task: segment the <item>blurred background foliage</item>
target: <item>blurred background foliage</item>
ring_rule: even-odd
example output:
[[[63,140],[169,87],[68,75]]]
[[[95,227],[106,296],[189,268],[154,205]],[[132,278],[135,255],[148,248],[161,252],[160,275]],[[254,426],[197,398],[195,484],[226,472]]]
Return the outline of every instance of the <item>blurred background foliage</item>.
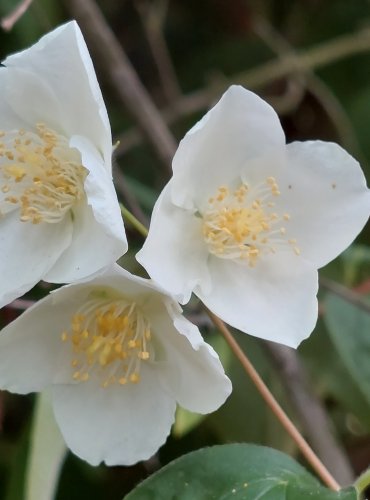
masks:
[[[369,179],[370,167],[370,2],[366,0],[212,0],[151,0],[105,0],[98,3],[153,99],[169,120],[172,131],[178,140],[230,83],[251,83],[252,88],[274,105],[280,116],[288,140],[322,139],[339,142],[359,160]],[[203,334],[217,349],[233,382],[234,392],[225,405],[213,415],[203,418],[179,410],[172,437],[152,460],[130,467],[92,468],[72,455],[68,456],[62,472],[57,500],[94,499],[119,500],[140,480],[162,465],[187,452],[209,444],[242,441],[268,445],[297,456],[295,447],[273,416],[222,340],[203,317],[195,303],[187,309],[191,319],[198,321]],[[320,293],[321,311],[319,323],[314,333],[299,349],[300,359],[307,371],[311,389],[323,404],[331,419],[333,432],[342,444],[357,475],[370,464],[370,324],[369,313],[323,286]],[[94,60],[111,120],[114,140],[120,140],[115,159],[118,192],[124,203],[148,217],[158,194],[169,176],[148,145],[137,134],[134,121],[119,103],[99,62]],[[0,499],[19,500],[23,499],[22,484],[34,398],[0,393]],[[51,0],[34,0],[31,6],[10,32],[0,31],[0,58],[29,46],[46,32],[69,19],[70,15],[63,3]],[[339,258],[322,271],[323,276],[358,292],[365,302],[370,293],[370,234],[365,229],[356,243]],[[237,333],[237,338],[271,389],[292,417],[300,423],[279,365],[274,362],[268,344]],[[128,228],[131,250],[121,263],[138,274],[143,272],[132,258],[142,243],[141,237]],[[0,17],[7,15],[19,3],[14,0],[0,0]],[[19,313],[13,306],[1,310],[1,320],[4,325]],[[48,285],[34,288],[27,298],[35,299],[46,294]],[[290,71],[280,71],[290,57]],[[165,75],[157,66],[169,62]],[[197,101],[200,93],[209,97]],[[322,64],[320,57],[329,54]]]

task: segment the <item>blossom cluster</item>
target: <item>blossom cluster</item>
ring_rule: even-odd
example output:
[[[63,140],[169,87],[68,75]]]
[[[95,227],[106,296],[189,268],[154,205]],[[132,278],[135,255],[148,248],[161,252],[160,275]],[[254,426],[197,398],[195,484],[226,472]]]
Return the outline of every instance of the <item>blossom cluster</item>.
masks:
[[[136,277],[115,263],[129,248],[112,179],[112,137],[107,112],[84,39],[76,23],[70,22],[45,36],[31,48],[7,58],[0,70],[2,128],[0,134],[0,308],[25,293],[41,280],[66,285],[50,293],[2,330],[0,337],[0,388],[19,393],[50,391],[56,420],[69,449],[92,464],[131,464],[150,457],[165,442],[174,419],[176,403],[193,412],[208,413],[217,409],[231,393],[231,384],[214,349],[204,341],[197,327],[184,317],[179,302],[186,305],[193,292],[216,315],[243,332],[295,347],[313,331],[317,318],[318,269],[337,256],[356,236],[369,218],[370,197],[360,165],[337,144],[314,141],[286,145],[284,134],[276,113],[265,101],[241,87],[232,86],[209,112],[183,137],[173,161],[173,174],[154,206],[149,234],[137,258],[152,279]]]

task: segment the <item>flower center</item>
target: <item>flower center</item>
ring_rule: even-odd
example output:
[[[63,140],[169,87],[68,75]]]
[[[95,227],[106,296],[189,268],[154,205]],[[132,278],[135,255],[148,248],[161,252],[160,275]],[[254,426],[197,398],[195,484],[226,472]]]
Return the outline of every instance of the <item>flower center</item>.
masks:
[[[63,219],[65,215],[84,195],[84,181],[88,172],[81,164],[80,157],[77,151],[70,148],[65,137],[57,134],[43,124],[36,124],[36,132],[29,132],[22,129],[8,132],[0,131],[0,215],[6,214],[16,207],[20,208],[20,221],[37,224],[43,222],[56,223]]]
[[[102,388],[115,383],[123,385],[129,382],[136,383],[140,381],[140,368],[142,363],[153,359],[154,353],[151,343],[151,331],[149,322],[142,313],[135,302],[129,302],[122,298],[117,300],[96,298],[88,301],[72,316],[71,329],[62,333],[61,337],[64,342],[71,342],[73,353],[71,364],[72,368],[72,377],[75,381],[84,382],[89,380],[93,371],[102,379]]]
[[[300,251],[296,244],[296,239],[287,239],[285,223],[289,221],[290,217],[287,213],[280,215],[273,210],[275,205],[274,198],[280,196],[279,188],[275,178],[270,177],[260,185],[252,188],[244,182],[234,191],[225,186],[221,186],[215,195],[209,199],[207,209],[201,216],[203,220],[203,235],[211,253],[221,258],[247,262],[250,267],[254,267],[261,255],[276,252],[276,248],[283,243],[291,247],[296,255],[300,255]]]

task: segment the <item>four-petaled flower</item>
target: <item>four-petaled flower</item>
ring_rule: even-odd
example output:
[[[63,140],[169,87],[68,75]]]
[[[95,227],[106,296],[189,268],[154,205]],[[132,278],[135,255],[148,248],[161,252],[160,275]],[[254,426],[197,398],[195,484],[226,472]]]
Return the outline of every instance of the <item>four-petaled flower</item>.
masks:
[[[0,69],[1,111],[0,150],[0,307],[26,292],[41,279],[57,283],[70,282],[89,276],[117,260],[128,248],[111,173],[112,140],[108,117],[90,57],[80,30],[75,22],[70,22],[45,36],[31,48],[8,57]]]
[[[74,453],[94,465],[104,460],[108,465],[121,464],[128,465],[150,457],[165,441],[174,418],[176,402],[193,412],[206,413],[214,411],[225,401],[231,390],[231,385],[214,350],[203,340],[197,328],[182,316],[180,306],[149,280],[133,276],[117,265],[92,280],[62,287],[40,301],[2,330],[0,337],[0,388],[22,394],[51,388],[52,400],[56,420],[67,444]]]
[[[370,199],[363,173],[358,163],[338,145],[319,141],[295,142],[286,146],[283,131],[275,111],[256,95],[238,86],[232,86],[211,111],[189,131],[180,144],[173,161],[173,176],[161,194],[154,208],[149,235],[137,258],[154,280],[183,303],[188,301],[192,291],[216,314],[233,326],[250,334],[296,347],[313,329],[317,319],[317,305],[318,269],[334,258],[349,245],[364,225],[369,215]]]

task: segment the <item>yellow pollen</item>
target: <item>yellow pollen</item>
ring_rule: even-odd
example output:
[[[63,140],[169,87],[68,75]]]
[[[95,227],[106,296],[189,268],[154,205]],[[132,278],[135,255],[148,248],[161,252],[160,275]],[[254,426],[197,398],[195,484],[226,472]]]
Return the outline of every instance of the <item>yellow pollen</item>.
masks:
[[[0,136],[4,139],[0,146],[0,188],[2,193],[10,193],[7,197],[0,201],[0,208],[2,213],[6,213],[17,208],[11,205],[18,205],[20,213],[19,217],[22,222],[29,222],[36,224],[43,222],[52,223],[58,223],[84,196],[84,181],[88,171],[82,166],[79,154],[69,147],[67,139],[51,130],[43,124],[37,124],[34,131],[28,131],[22,130],[5,132],[1,131]]]
[[[122,298],[117,299],[103,298],[94,298],[99,294],[93,292],[90,299],[72,316],[70,330],[62,332],[60,339],[64,342],[70,341],[72,358],[70,365],[74,370],[71,375],[72,379],[78,382],[86,382],[91,380],[93,374],[101,379],[101,387],[107,387],[114,384],[124,385],[129,382],[137,384],[140,380],[141,364],[153,360],[153,347],[150,342],[152,336],[149,322],[135,303]]]
[[[286,213],[280,214],[271,210],[276,205],[270,199],[281,195],[278,184],[274,177],[268,177],[264,182],[257,186],[248,185],[242,182],[235,190],[225,186],[221,186],[214,195],[208,199],[208,207],[201,212],[203,237],[211,253],[221,258],[245,262],[251,267],[255,267],[262,255],[276,253],[277,247],[281,245],[294,245],[293,252],[299,256],[299,250],[295,241],[286,239],[288,229],[282,224],[290,219],[290,215]]]

